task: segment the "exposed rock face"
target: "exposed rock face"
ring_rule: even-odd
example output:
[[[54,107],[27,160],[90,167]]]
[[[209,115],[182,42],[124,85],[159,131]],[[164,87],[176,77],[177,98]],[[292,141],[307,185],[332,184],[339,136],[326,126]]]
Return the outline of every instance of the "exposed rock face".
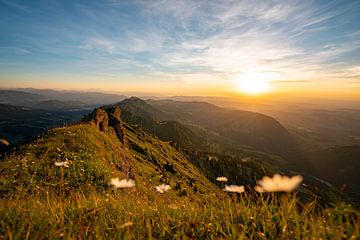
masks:
[[[98,128],[102,131],[106,131],[108,127],[108,116],[105,110],[98,108],[100,109],[96,109],[95,112],[94,121]]]
[[[116,106],[114,107],[110,107],[105,109],[99,108],[95,110],[87,117],[86,118],[87,121],[91,121],[94,122],[101,132],[102,131],[107,131],[109,127],[112,127],[115,131],[116,134],[118,138],[123,144],[127,145],[127,142],[125,136],[123,124],[121,118],[121,111],[120,107]]]
[[[123,125],[121,118],[121,111],[120,107],[116,106],[115,107],[108,109],[107,110],[109,114],[109,125],[113,127],[119,140],[120,140],[124,145],[126,141],[125,139]]]

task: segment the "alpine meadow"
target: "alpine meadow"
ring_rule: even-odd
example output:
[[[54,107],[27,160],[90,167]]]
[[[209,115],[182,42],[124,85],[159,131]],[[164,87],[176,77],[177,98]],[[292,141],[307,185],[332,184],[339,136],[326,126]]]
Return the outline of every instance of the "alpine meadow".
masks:
[[[360,239],[360,83],[360,2],[356,0],[323,1],[319,0],[251,0],[98,0],[56,0],[42,1],[0,0],[0,239],[285,239]]]

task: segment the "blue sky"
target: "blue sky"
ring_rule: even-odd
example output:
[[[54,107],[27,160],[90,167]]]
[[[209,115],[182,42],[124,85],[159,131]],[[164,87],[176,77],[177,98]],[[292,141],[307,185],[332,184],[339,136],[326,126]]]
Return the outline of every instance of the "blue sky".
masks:
[[[335,89],[360,89],[360,1],[355,0],[329,1],[225,1],[156,0],[152,1],[139,0],[129,1],[116,0],[100,1],[64,1],[42,0],[22,1],[0,0],[0,87],[21,86],[71,88],[101,88],[105,90],[136,90],[142,87],[160,88],[164,91],[186,93],[201,88],[210,92],[219,89],[232,89],[240,79],[250,77],[263,79],[275,89],[318,88]]]

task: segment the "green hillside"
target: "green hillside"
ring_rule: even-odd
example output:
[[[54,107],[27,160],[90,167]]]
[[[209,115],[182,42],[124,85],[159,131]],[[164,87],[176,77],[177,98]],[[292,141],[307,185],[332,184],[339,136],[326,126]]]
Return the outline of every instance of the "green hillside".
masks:
[[[14,194],[26,196],[30,193],[43,194],[54,190],[60,187],[60,170],[53,164],[57,162],[69,160],[69,167],[64,174],[64,190],[81,190],[81,192],[90,192],[94,190],[98,192],[108,191],[112,187],[108,184],[112,177],[135,178],[139,183],[137,188],[139,192],[148,193],[151,186],[163,183],[167,183],[173,186],[178,186],[177,194],[195,194],[193,189],[197,189],[197,193],[207,192],[216,188],[205,177],[178,152],[171,147],[169,143],[163,142],[153,136],[149,135],[130,126],[126,126],[126,134],[130,148],[125,147],[116,137],[110,128],[107,133],[101,132],[89,123],[65,128],[57,128],[51,131],[44,137],[30,144],[23,147],[15,154],[1,163],[1,196],[12,199]],[[12,176],[11,180],[8,176]]]
[[[339,147],[334,147],[318,151],[308,152],[304,161],[307,171],[312,174],[331,183],[335,186],[341,189],[354,199],[354,201],[359,201],[360,193],[360,178],[359,174],[360,164],[360,146],[343,146]]]
[[[133,98],[126,99],[116,105],[121,106],[123,119],[127,122],[132,124],[141,125],[145,130],[158,136],[162,139],[176,142],[178,144],[183,148],[200,149],[205,149],[209,147],[209,144],[206,138],[203,137],[199,134],[194,133],[192,130],[176,121],[169,115],[162,111],[148,104],[144,101],[135,97],[131,97]]]
[[[156,123],[170,120],[179,122],[183,127],[188,129],[191,139],[202,138],[204,143],[208,145],[217,145],[221,150],[245,148],[256,150],[287,157],[298,153],[298,149],[296,143],[288,131],[276,120],[268,116],[258,113],[246,111],[232,110],[223,108],[204,102],[185,102],[169,100],[150,100],[144,101],[138,98],[129,98],[117,104],[124,110],[124,119],[130,123],[142,125],[147,131],[153,132],[166,139],[162,136],[163,132],[157,130]]]
[[[53,129],[41,138],[23,147],[0,163],[0,237],[6,239],[90,238],[121,239],[192,239],[196,238],[215,239],[256,239],[271,238],[275,239],[330,238],[359,238],[358,212],[348,205],[339,203],[330,208],[322,209],[313,201],[301,202],[295,194],[257,194],[249,186],[243,195],[229,194],[221,191],[222,184],[216,184],[188,161],[184,154],[172,147],[173,143],[161,141],[154,135],[144,132],[141,127],[122,123],[121,128],[125,138],[119,138],[116,116],[116,110],[108,110],[109,125],[100,132],[98,120],[62,128]],[[112,177],[135,179],[136,188],[114,190],[110,183]],[[163,194],[155,192],[155,186],[164,183],[171,185],[171,190]],[[68,160],[68,168],[55,166],[55,162],[59,162]],[[232,183],[243,184],[237,180],[229,178]]]

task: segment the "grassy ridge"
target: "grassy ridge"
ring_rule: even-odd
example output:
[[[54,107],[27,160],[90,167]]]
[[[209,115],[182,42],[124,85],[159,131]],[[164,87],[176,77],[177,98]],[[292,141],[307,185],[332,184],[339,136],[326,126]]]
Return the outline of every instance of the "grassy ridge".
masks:
[[[138,127],[126,126],[126,133],[129,143],[129,148],[122,145],[110,128],[108,132],[101,132],[89,124],[54,129],[42,138],[24,147],[17,153],[0,163],[0,237],[7,239],[98,238],[139,239],[143,238],[166,239],[203,238],[213,239],[264,238],[282,239],[321,238],[351,238],[355,239],[359,237],[359,215],[351,206],[340,204],[328,209],[318,209],[315,202],[301,203],[295,194],[278,195],[249,192],[242,195],[227,194],[223,192],[212,183],[178,151],[168,143],[144,132]],[[114,190],[109,184],[111,177],[127,178],[135,178],[136,188],[120,190]],[[171,184],[172,189],[164,194],[157,193],[154,188],[161,183]],[[54,162],[69,159],[69,168],[55,167]]]

